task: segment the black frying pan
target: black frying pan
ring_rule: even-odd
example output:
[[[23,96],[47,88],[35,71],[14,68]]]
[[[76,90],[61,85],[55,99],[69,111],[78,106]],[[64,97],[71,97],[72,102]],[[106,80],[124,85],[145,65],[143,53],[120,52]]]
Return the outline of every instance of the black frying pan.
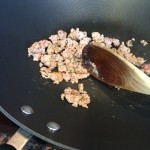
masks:
[[[82,149],[86,150],[97,149],[131,150],[136,149],[140,149],[145,150],[150,149],[149,138],[150,140],[150,96],[148,96],[123,90],[119,91],[102,83],[91,77],[81,81],[91,97],[91,103],[89,109],[79,108],[74,108],[66,102],[60,101],[60,95],[67,86],[75,87],[77,86],[64,82],[59,85],[55,85],[50,81],[42,78],[39,72],[38,62],[32,62],[32,58],[28,58],[27,53],[27,49],[33,42],[45,39],[50,35],[56,33],[58,29],[62,29],[68,31],[72,28],[78,27],[90,33],[94,31],[98,31],[106,36],[118,38],[125,41],[134,37],[136,40],[133,52],[137,55],[143,57],[150,61],[150,46],[143,47],[138,43],[142,38],[150,42],[150,0],[124,0],[120,1],[116,0],[57,0],[47,0],[43,1],[39,0],[34,1],[30,0],[23,1],[17,0],[14,1],[2,0],[0,2],[0,65],[0,107],[1,111],[14,122],[32,134],[46,141],[66,149]],[[54,121],[62,127],[58,132],[53,133],[49,131],[45,124],[50,121]],[[19,108],[23,105],[28,105],[34,109],[34,114],[29,116],[23,114]]]

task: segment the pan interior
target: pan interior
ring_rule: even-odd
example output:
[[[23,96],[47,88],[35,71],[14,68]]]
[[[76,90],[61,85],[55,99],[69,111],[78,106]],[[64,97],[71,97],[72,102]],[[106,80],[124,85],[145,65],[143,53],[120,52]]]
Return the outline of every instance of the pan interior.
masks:
[[[64,82],[58,85],[54,84],[50,81],[42,78],[39,72],[39,67],[37,62],[33,62],[32,58],[28,58],[27,53],[27,49],[33,42],[48,38],[51,34],[55,34],[59,28],[68,32],[70,29],[79,27],[83,31],[87,31],[89,35],[94,31],[100,32],[106,36],[113,37],[125,41],[134,37],[136,41],[132,51],[137,55],[143,57],[150,62],[150,55],[149,46],[143,47],[138,42],[143,39],[150,41],[150,32],[149,28],[150,20],[150,9],[149,11],[150,1],[146,0],[134,0],[130,1],[126,0],[121,1],[101,0],[97,0],[91,1],[87,0],[79,1],[68,0],[58,1],[53,0],[39,1],[41,0],[33,1],[7,1],[1,0],[0,3],[0,42],[1,51],[0,60],[0,81],[1,79],[0,101],[1,111],[7,115],[8,117],[19,125],[33,134],[51,143],[66,149],[96,149],[100,147],[103,149],[113,149],[118,150],[128,145],[130,149],[141,148],[146,149],[150,148],[149,142],[150,134],[150,96],[144,95],[123,90],[117,90],[109,86],[98,81],[92,77],[80,81],[80,83],[84,83],[85,89],[91,97],[91,103],[88,109],[80,108],[74,108],[66,102],[60,101],[60,95],[65,88],[69,86],[74,88],[78,85]],[[46,123],[50,121],[57,122],[62,128],[56,133],[51,133],[46,127]],[[34,110],[34,115],[27,116],[20,112],[21,105],[30,105]]]

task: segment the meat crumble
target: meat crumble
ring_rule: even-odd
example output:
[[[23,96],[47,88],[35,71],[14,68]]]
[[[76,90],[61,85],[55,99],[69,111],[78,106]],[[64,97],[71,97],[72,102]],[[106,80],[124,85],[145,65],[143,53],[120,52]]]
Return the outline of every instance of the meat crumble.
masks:
[[[98,32],[92,32],[90,37],[87,36],[87,32],[78,30],[80,28],[73,29],[73,27],[68,35],[64,30],[59,30],[56,35],[52,35],[46,40],[42,40],[38,42],[33,43],[29,49],[28,47],[28,56],[32,56],[34,61],[39,61],[40,73],[43,78],[52,80],[54,84],[59,84],[63,81],[74,83],[78,83],[82,79],[87,78],[89,75],[88,71],[82,66],[82,51],[85,46],[90,43],[97,45],[101,47],[108,48],[112,51],[114,51],[121,56],[136,66],[141,68],[141,70],[147,74],[150,74],[150,64],[144,64],[145,60],[143,58],[135,56],[131,51],[130,47],[132,47],[135,40],[134,38],[126,42],[122,42],[118,39],[109,37],[106,37]],[[87,92],[83,90],[83,84],[78,84],[78,90],[72,89],[69,87],[65,89],[63,94],[61,96],[62,101],[65,99],[75,107],[80,106],[87,108],[90,102],[90,98],[87,93]],[[144,45],[148,44],[145,40],[140,42]]]
[[[146,63],[148,64],[144,64],[141,66],[141,70],[148,75],[150,75],[150,63]]]
[[[46,40],[40,41],[33,44],[28,50],[29,56],[33,56],[33,60],[36,61],[40,61],[40,72],[43,78],[50,79],[54,82],[52,83],[58,84],[64,80],[67,82],[76,83],[79,81],[77,80],[86,78],[90,75],[89,74],[86,69],[82,67],[82,58],[81,60],[82,51],[83,47],[88,44],[91,39],[87,37],[87,33],[85,32],[80,32],[78,28],[76,30],[72,29],[71,30],[70,35],[69,33],[67,37],[67,33],[65,31],[59,30],[56,35],[52,35],[49,37],[50,41]],[[58,70],[54,72],[53,70]]]
[[[148,44],[148,42],[144,40],[141,40],[140,42],[143,46],[147,46]]]
[[[133,37],[132,39],[127,41],[126,44],[128,47],[132,47],[133,45],[133,41],[135,41],[135,39]]]
[[[72,104],[72,106],[77,107],[79,106],[77,105],[87,108],[89,107],[87,106],[90,102],[90,97],[84,89],[83,84],[78,84],[78,90],[74,89],[73,89],[69,87],[64,90],[64,93],[61,94],[61,99],[64,100],[66,99],[68,102]]]

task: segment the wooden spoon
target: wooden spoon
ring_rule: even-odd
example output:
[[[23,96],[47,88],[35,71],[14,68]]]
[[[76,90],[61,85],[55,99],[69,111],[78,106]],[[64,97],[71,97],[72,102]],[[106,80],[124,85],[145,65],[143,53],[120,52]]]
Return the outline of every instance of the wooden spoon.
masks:
[[[90,74],[99,80],[108,84],[114,86],[118,88],[126,89],[132,91],[150,95],[150,78],[144,73],[136,67],[131,63],[116,53],[112,50],[111,49],[103,48],[94,45],[88,44],[90,45],[85,46],[82,53],[83,62],[83,66],[88,70]]]

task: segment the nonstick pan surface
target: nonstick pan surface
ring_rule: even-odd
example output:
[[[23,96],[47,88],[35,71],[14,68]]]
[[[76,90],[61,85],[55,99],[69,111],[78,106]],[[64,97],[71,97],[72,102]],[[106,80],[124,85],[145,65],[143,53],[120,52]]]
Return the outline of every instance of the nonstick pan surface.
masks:
[[[150,46],[144,47],[138,42],[143,39],[150,41],[150,0],[124,0],[120,1],[116,0],[64,0],[44,0],[46,1],[36,0],[16,1],[0,0],[0,65],[0,109],[5,115],[17,124],[32,134],[46,141],[65,149],[81,149],[85,150],[98,149],[108,150],[112,149],[117,150],[127,150],[140,149],[145,150],[150,149],[149,138],[150,140],[150,96],[144,95],[123,90],[117,90],[105,84],[98,81],[92,77],[79,81],[85,84],[85,89],[91,97],[91,103],[88,109],[80,108],[74,108],[66,102],[60,100],[60,95],[67,86],[75,88],[77,85],[63,82],[59,85],[55,85],[49,80],[43,79],[39,72],[39,67],[37,62],[33,62],[27,55],[27,49],[33,42],[48,38],[51,34],[55,34],[59,28],[68,32],[70,29],[78,27],[83,31],[87,31],[89,34],[94,31],[98,31],[106,36],[113,37],[125,41],[134,37],[136,41],[132,51],[137,55],[143,57],[150,62]],[[57,132],[51,133],[45,124],[50,121],[58,123],[61,127]],[[35,114],[29,115],[23,114],[19,108],[25,104],[33,108]]]

